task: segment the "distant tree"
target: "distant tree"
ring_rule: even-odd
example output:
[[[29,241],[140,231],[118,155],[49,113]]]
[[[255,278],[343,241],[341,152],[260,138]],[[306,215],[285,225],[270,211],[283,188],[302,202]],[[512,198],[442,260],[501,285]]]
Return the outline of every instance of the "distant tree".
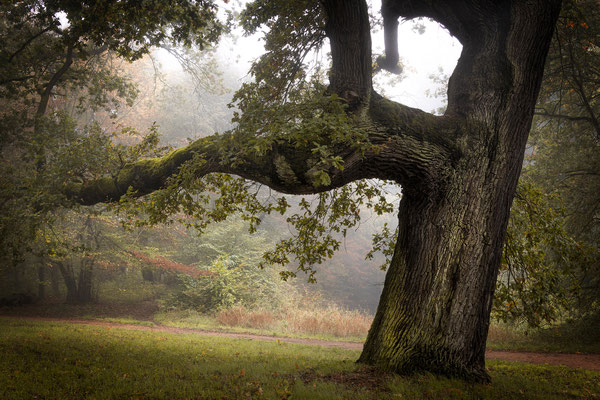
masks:
[[[264,263],[262,257],[264,252],[277,240],[264,229],[260,229],[250,234],[242,218],[229,218],[226,222],[212,225],[210,229],[200,237],[192,230],[188,236],[182,241],[177,256],[181,259],[191,262],[212,272],[212,276],[192,285],[188,282],[188,293],[203,293],[210,298],[204,305],[205,309],[213,310],[217,307],[226,307],[240,304],[248,307],[257,306],[275,307],[280,303],[291,297],[295,291],[288,283],[281,281],[278,268]]]
[[[525,322],[527,327],[534,328],[571,317],[576,317],[581,294],[581,280],[593,263],[595,256],[594,248],[583,242],[578,241],[565,230],[565,212],[555,206],[556,199],[528,183],[521,182],[513,203],[492,313],[496,318],[505,322]]]
[[[42,2],[35,0],[22,0],[2,3],[0,9],[2,20],[0,35],[3,45],[0,51],[0,62],[2,97],[21,97],[23,105],[32,106],[37,116],[44,115],[52,97],[58,95],[70,85],[91,87],[102,92],[111,89],[89,84],[90,72],[88,61],[110,50],[126,60],[134,60],[149,52],[150,48],[166,42],[192,44],[202,47],[216,40],[224,27],[217,22],[215,6],[209,1],[171,0],[163,3],[126,1],[115,2],[105,1],[77,2],[59,0]],[[97,84],[111,86],[111,80],[99,79]],[[90,90],[91,95],[97,94]]]
[[[66,298],[67,303],[75,304],[88,303],[96,299],[96,292],[94,286],[94,272],[101,247],[102,235],[98,225],[91,216],[80,215],[73,213],[62,213],[60,223],[54,224],[53,229],[42,233],[42,238],[47,250],[46,258],[48,263],[60,272],[67,291]]]
[[[154,281],[152,270],[160,270],[158,271],[174,274],[183,274],[188,275],[194,278],[198,278],[201,276],[208,276],[213,275],[205,269],[197,268],[193,266],[175,262],[163,256],[152,256],[144,253],[138,250],[129,250],[128,253],[143,264],[142,270],[142,274],[145,280]]]

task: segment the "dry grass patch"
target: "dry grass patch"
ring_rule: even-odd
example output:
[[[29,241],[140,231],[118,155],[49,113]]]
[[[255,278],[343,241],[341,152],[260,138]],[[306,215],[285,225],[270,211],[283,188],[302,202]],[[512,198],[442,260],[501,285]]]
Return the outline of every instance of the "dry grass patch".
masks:
[[[338,337],[359,337],[366,336],[370,327],[373,318],[358,311],[346,310],[337,306],[329,306],[325,308],[316,308],[311,310],[295,309],[289,309],[284,311],[284,317],[287,322],[288,329],[295,333],[318,334],[332,335]]]
[[[358,311],[350,311],[334,305],[324,307],[314,307],[309,310],[290,306],[278,311],[271,311],[264,309],[253,310],[239,306],[218,312],[215,317],[216,321],[220,324],[231,327],[240,327],[278,331],[287,333],[313,335],[325,335],[343,338],[350,337],[365,337],[372,322],[372,317]]]
[[[258,329],[266,329],[272,327],[275,321],[275,317],[271,311],[262,309],[254,310],[249,310],[241,306],[237,306],[230,309],[220,311],[216,315],[216,320],[221,324],[228,326],[234,326]]]

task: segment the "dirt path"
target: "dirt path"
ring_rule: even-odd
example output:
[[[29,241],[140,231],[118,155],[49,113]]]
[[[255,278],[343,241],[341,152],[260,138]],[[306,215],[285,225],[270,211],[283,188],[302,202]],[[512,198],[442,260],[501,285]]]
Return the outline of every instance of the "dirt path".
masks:
[[[9,318],[16,318],[33,321],[60,322],[134,330],[180,333],[195,334],[205,336],[212,336],[265,341],[277,341],[297,344],[316,345],[328,347],[337,347],[345,349],[356,350],[362,349],[363,344],[355,342],[331,341],[314,339],[282,337],[240,333],[234,333],[194,329],[170,327],[159,325],[151,326],[115,323],[106,321],[71,319],[40,317],[16,317],[12,316]],[[576,354],[554,353],[542,353],[487,350],[485,359],[492,360],[512,361],[539,364],[563,365],[569,367],[600,371],[600,354]]]

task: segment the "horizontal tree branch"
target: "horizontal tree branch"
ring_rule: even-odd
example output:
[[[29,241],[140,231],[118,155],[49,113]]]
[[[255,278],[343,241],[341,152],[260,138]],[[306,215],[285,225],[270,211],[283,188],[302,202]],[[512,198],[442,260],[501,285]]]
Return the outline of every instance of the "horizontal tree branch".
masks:
[[[457,152],[449,147],[444,134],[431,134],[430,129],[438,129],[442,132],[456,132],[455,124],[443,117],[436,117],[421,111],[400,105],[376,96],[371,111],[372,117],[364,120],[369,142],[365,148],[351,143],[330,148],[332,156],[341,158],[343,168],[321,164],[318,156],[313,153],[312,143],[300,148],[297,143],[278,141],[264,154],[253,154],[241,155],[231,162],[229,157],[232,148],[239,147],[240,138],[232,134],[218,135],[202,138],[161,158],[143,160],[127,165],[115,177],[107,177],[87,183],[69,183],[66,189],[67,196],[87,205],[103,202],[116,201],[131,188],[139,197],[164,187],[169,177],[177,173],[180,166],[198,156],[203,162],[195,171],[198,178],[210,173],[229,173],[264,184],[277,191],[290,194],[310,194],[330,190],[360,179],[376,178],[395,181],[413,189],[427,191],[438,190],[443,179],[439,179],[452,165]],[[386,112],[382,109],[395,111],[394,118],[385,120],[378,112]],[[326,172],[330,182],[326,184],[319,178]]]

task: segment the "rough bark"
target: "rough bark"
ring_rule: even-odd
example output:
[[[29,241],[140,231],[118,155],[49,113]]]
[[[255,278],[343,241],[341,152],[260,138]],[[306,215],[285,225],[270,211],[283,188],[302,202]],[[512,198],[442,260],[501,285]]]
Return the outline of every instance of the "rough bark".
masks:
[[[328,17],[325,29],[330,42],[332,57],[332,67],[330,71],[330,91],[337,94],[346,99],[353,105],[363,105],[368,104],[372,86],[371,59],[371,40],[370,35],[367,4],[363,1],[352,0],[350,1],[322,1],[323,6]]]
[[[310,149],[299,148],[292,143],[280,143],[260,158],[249,157],[233,166],[224,161],[223,148],[237,139],[228,135],[202,139],[161,159],[142,161],[127,167],[116,176],[84,185],[71,183],[67,193],[86,204],[117,199],[131,187],[141,195],[160,188],[182,163],[201,153],[206,161],[198,175],[214,172],[231,173],[263,183],[279,191],[294,194],[314,193],[335,188],[358,179],[373,178],[392,180],[403,186],[403,198],[399,209],[400,232],[392,262],[388,271],[380,304],[360,361],[403,373],[424,370],[486,381],[484,354],[492,300],[508,216],[518,177],[552,31],[560,6],[560,0],[509,1],[505,0],[393,0],[383,2],[386,29],[395,29],[394,18],[430,17],[445,25],[463,44],[463,52],[449,83],[448,110],[444,116],[438,117],[386,100],[371,89],[371,53],[368,17],[364,0],[322,0],[328,18],[326,29],[332,48],[331,90],[347,100],[377,150],[369,150],[362,157],[352,143],[335,150],[344,160],[344,170],[330,169],[331,185],[319,186],[314,183]],[[393,48],[394,40],[387,38],[386,45]],[[394,49],[390,49],[390,60],[395,59]]]
[[[519,174],[535,101],[539,88],[545,57],[558,11],[558,2],[512,2],[477,2],[477,9],[469,2],[449,2],[461,14],[455,18],[444,3],[434,1],[429,9],[420,1],[421,9],[398,10],[399,15],[412,16],[408,11],[425,16],[444,16],[453,33],[463,41],[463,52],[450,81],[448,114],[462,118],[465,136],[459,139],[468,143],[451,172],[445,175],[442,190],[437,192],[423,190],[417,185],[405,188],[399,214],[400,230],[393,259],[387,275],[381,300],[360,361],[401,372],[425,370],[487,381],[484,358],[491,305],[510,207]],[[466,17],[466,21],[486,21],[466,26],[460,21]]]

